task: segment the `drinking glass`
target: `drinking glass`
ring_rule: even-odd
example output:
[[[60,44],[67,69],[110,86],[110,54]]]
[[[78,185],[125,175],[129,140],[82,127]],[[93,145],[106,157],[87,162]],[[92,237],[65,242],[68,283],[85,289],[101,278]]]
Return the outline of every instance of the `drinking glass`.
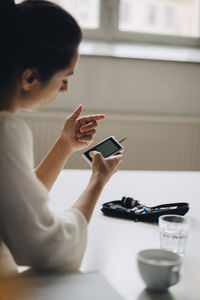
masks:
[[[178,215],[164,215],[159,217],[159,221],[160,241],[160,247],[163,249],[174,252],[182,256],[184,255],[186,242],[190,228],[191,224],[191,220],[187,217]]]

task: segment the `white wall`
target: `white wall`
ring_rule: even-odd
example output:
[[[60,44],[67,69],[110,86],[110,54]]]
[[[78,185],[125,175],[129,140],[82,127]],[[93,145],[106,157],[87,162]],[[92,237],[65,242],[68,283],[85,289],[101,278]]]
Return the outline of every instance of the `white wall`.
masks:
[[[76,106],[82,103],[84,107],[84,114],[91,113],[103,113],[107,114],[107,120],[100,124],[95,140],[97,142],[110,135],[116,135],[118,139],[128,136],[128,140],[125,144],[126,149],[124,163],[119,167],[123,169],[195,170],[200,170],[200,64],[139,60],[81,56],[76,72],[69,81],[69,92],[60,96],[52,103],[46,107],[42,116],[35,115],[35,119],[24,115],[33,131],[35,143],[35,152],[36,164],[40,161],[58,135],[65,117],[63,114],[66,112],[66,117]],[[81,153],[76,153],[66,166],[70,168],[88,168],[81,158]]]
[[[188,63],[168,62],[110,58],[81,56],[75,75],[70,79],[69,86],[69,92],[61,96],[53,103],[46,108],[50,110],[54,109],[59,110],[70,110],[80,103],[84,105],[86,110],[103,112],[137,114],[156,114],[200,117],[200,64]]]

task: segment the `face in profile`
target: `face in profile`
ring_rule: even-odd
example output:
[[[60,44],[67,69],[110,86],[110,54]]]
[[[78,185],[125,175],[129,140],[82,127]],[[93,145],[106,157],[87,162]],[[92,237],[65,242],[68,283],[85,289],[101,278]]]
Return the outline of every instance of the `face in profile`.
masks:
[[[40,110],[44,106],[53,101],[59,94],[68,91],[68,81],[70,77],[74,72],[78,59],[79,55],[77,51],[71,62],[70,66],[63,70],[57,72],[45,83],[40,82],[37,78],[33,79],[32,81],[28,80],[28,76],[22,79],[22,88],[26,91],[26,95],[21,104],[21,109],[28,110]]]

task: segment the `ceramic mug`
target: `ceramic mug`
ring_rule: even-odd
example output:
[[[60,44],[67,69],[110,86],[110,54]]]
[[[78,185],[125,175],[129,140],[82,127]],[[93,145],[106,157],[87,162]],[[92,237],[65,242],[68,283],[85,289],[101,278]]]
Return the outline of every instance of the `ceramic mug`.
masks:
[[[182,262],[181,258],[178,254],[168,251],[161,249],[148,249],[140,251],[137,255],[137,260],[139,271],[143,280],[146,284],[147,288],[155,291],[162,292],[166,292],[169,287],[175,284],[179,281],[180,273],[181,262]]]

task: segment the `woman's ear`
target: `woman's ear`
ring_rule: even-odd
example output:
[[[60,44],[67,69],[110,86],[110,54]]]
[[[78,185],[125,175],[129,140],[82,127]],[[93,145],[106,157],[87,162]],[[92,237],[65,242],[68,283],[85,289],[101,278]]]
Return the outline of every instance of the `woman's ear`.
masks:
[[[39,73],[37,69],[27,69],[22,73],[21,80],[21,86],[24,91],[31,91],[39,82],[38,78],[39,74]]]

